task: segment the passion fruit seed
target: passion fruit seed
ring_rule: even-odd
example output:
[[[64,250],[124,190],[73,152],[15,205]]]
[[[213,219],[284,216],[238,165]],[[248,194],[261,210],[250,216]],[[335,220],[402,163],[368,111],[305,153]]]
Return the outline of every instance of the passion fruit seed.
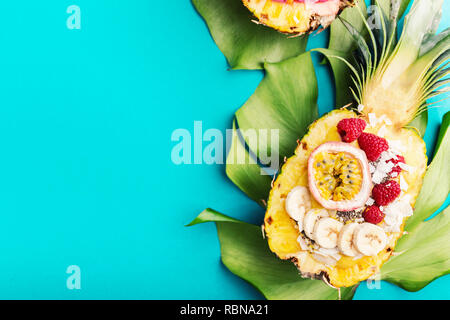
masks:
[[[343,152],[335,153],[321,152],[314,157],[315,167],[314,177],[318,189],[322,197],[327,200],[340,201],[353,199],[360,190],[362,182],[362,175],[360,166],[355,158]]]

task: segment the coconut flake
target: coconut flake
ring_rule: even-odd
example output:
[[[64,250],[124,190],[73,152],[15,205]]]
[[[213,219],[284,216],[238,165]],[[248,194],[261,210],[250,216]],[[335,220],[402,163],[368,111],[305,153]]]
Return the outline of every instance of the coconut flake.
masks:
[[[385,125],[384,125],[378,130],[377,135],[381,137],[385,137],[386,133],[387,133],[387,129]]]
[[[359,104],[357,108],[358,112],[361,113],[362,113],[363,109],[364,111],[365,106],[361,104]]]
[[[384,221],[386,225],[384,229],[388,232],[400,232],[401,226],[403,222],[403,217],[408,217],[413,215],[413,210],[411,206],[409,201],[410,197],[406,196],[396,200],[384,208],[383,212],[385,215]]]
[[[382,172],[378,170],[373,173],[372,178],[373,183],[378,184],[380,184],[383,180],[385,176],[386,175]]]
[[[397,140],[390,140],[389,143],[389,145],[393,151],[395,151],[401,154],[405,152],[406,152],[406,148],[401,141]]]
[[[398,164],[402,170],[409,172],[414,172],[415,170],[415,168],[406,164],[402,162],[399,162]]]
[[[370,196],[366,203],[367,206],[372,206],[375,202],[376,201],[372,198]]]
[[[369,113],[368,115],[369,123],[369,127],[375,127],[377,125],[378,121],[378,120],[375,113]]]
[[[400,175],[400,181],[399,179],[400,185],[401,190],[406,191],[407,191],[407,190],[409,186],[403,176],[404,175]]]
[[[338,261],[341,257],[340,253],[339,255],[339,250],[336,248],[331,249],[323,248],[322,247],[318,249],[317,252],[326,256],[329,256]]]
[[[390,162],[386,162],[380,161],[379,165],[377,166],[377,170],[378,170],[382,172],[387,174],[388,173],[393,170],[394,164],[395,163]]]
[[[318,261],[326,265],[327,266],[332,267],[336,265],[337,262],[338,261],[333,258],[327,255],[324,255],[320,253],[313,253],[313,257]]]
[[[383,121],[384,119],[384,123],[389,126],[393,124],[393,123],[385,114]]]
[[[401,200],[407,202],[407,203],[411,203],[412,197],[410,194],[405,194],[402,198],[401,196]]]
[[[384,231],[389,232],[400,232],[401,230],[401,228],[400,228],[403,222],[403,220],[401,216],[395,218],[389,217],[385,217],[384,220],[386,223],[387,224],[383,226]]]

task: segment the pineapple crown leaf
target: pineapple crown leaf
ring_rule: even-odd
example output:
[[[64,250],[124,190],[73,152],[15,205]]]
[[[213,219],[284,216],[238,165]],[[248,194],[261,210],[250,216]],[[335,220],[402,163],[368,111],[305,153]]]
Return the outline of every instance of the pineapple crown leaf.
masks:
[[[372,15],[379,24],[378,28],[371,28],[361,9],[357,8],[363,22],[364,28],[360,31],[343,18],[339,18],[351,36],[357,46],[353,61],[349,59],[330,55],[329,57],[340,59],[350,68],[355,88],[350,88],[355,100],[359,103],[364,102],[365,89],[372,80],[379,81],[384,88],[388,88],[398,82],[403,88],[412,88],[408,92],[417,99],[407,108],[413,110],[410,121],[425,111],[431,106],[443,100],[426,104],[426,100],[450,92],[446,88],[442,88],[449,84],[446,78],[450,72],[448,66],[450,55],[450,28],[435,35],[442,13],[442,0],[414,0],[410,13],[405,17],[405,23],[400,37],[397,41],[397,35],[399,12],[402,1],[398,0],[392,0],[390,9],[389,18],[380,8],[379,2],[375,1],[376,6],[373,7]]]

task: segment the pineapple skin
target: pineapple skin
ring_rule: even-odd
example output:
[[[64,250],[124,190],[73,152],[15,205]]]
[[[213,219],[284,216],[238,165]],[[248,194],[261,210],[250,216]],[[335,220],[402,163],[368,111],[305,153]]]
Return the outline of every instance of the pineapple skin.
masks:
[[[343,256],[334,267],[327,266],[313,258],[309,252],[302,251],[297,239],[300,234],[295,223],[286,212],[284,204],[286,198],[291,189],[297,186],[308,186],[307,160],[311,152],[322,143],[330,141],[341,141],[339,134],[336,127],[339,121],[346,118],[355,118],[359,117],[355,112],[343,109],[333,111],[319,119],[311,125],[308,132],[298,144],[293,157],[289,158],[283,166],[280,173],[274,183],[270,193],[264,221],[264,227],[270,250],[283,260],[292,260],[303,276],[324,279],[334,287],[349,287],[367,279],[379,271],[383,263],[387,261],[393,253],[397,241],[403,234],[404,220],[401,232],[393,233],[387,247],[376,256],[372,257],[367,256],[356,260],[352,258]],[[416,168],[414,172],[404,174],[405,179],[409,186],[407,194],[411,195],[411,206],[413,207],[420,190],[427,166],[426,146],[423,140],[414,130],[390,126],[385,136],[388,140],[401,140],[407,150],[403,154],[407,163]],[[381,126],[371,128],[367,128],[365,132],[377,133]],[[312,208],[322,208],[319,204],[312,198]],[[358,146],[356,141],[351,145]]]
[[[319,16],[306,7],[304,3],[294,2],[294,0],[289,0],[285,3],[278,2],[271,0],[242,0],[244,5],[250,10],[259,21],[262,24],[284,33],[294,35],[301,35],[310,33],[322,26],[326,29],[337,16]],[[350,0],[348,1],[341,1],[338,15],[342,10],[354,4],[356,0]]]

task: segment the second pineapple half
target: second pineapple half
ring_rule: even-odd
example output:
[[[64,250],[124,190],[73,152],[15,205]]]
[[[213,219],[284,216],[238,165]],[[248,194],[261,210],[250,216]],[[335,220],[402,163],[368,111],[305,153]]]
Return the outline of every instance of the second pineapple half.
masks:
[[[312,32],[320,27],[328,27],[342,10],[354,4],[355,0],[263,0],[243,0],[244,5],[258,18],[259,23],[266,25],[279,31],[287,34],[300,35]]]

